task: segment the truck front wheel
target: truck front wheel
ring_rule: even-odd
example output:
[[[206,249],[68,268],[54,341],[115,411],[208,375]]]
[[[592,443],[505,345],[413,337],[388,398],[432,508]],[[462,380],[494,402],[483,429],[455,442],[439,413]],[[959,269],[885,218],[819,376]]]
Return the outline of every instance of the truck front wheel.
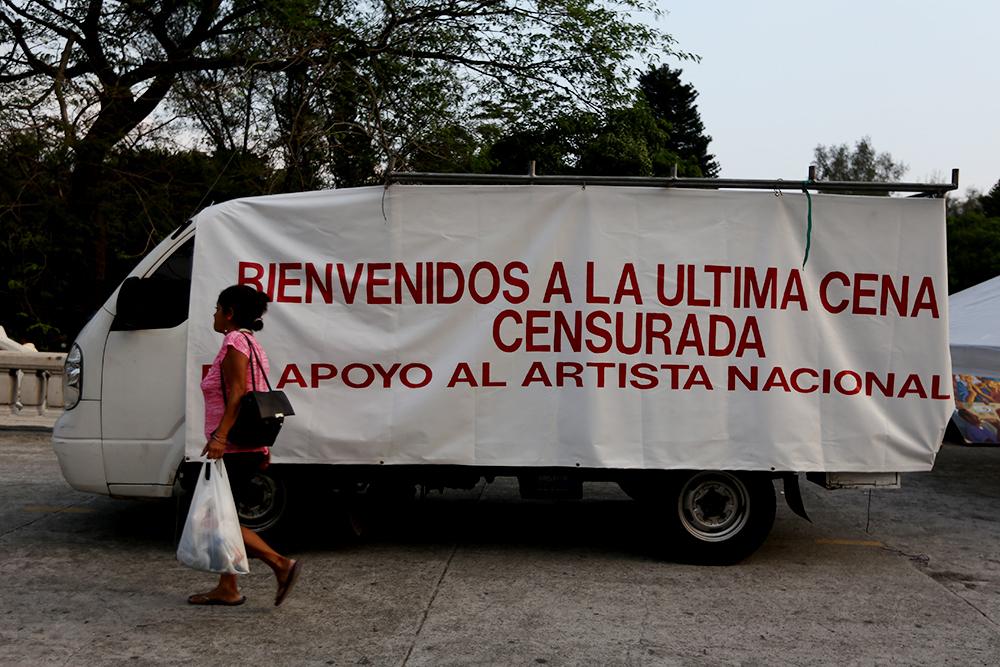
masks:
[[[285,477],[275,474],[273,466],[267,469],[255,471],[240,484],[240,488],[233,488],[234,495],[241,524],[257,533],[273,533],[285,517],[288,506],[288,492]]]
[[[692,562],[723,565],[737,563],[753,553],[763,542],[772,527],[775,515],[775,497],[773,483],[768,475],[757,473],[733,473],[721,471],[699,471],[684,477],[677,486],[672,505],[668,506],[671,548],[680,559]]]

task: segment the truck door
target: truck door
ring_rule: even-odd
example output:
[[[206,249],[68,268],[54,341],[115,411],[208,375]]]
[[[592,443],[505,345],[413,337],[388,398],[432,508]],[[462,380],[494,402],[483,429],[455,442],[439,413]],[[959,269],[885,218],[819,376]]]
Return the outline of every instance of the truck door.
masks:
[[[145,276],[128,278],[120,287],[115,318],[107,339],[104,358],[101,411],[104,465],[110,493],[124,495],[168,495],[184,448],[185,380],[185,356],[194,238],[193,234],[186,239],[180,239]]]

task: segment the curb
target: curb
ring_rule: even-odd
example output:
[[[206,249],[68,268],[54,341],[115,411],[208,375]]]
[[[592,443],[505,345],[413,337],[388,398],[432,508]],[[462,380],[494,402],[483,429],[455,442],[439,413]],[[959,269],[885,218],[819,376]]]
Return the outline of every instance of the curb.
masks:
[[[0,432],[45,432],[52,433],[55,428],[51,426],[37,425],[24,424],[26,425],[18,425],[0,424]]]

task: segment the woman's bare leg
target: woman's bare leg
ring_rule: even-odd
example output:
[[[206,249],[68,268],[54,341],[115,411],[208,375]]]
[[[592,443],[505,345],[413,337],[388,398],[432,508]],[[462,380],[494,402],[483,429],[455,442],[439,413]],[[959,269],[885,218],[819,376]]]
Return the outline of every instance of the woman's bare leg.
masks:
[[[241,526],[241,530],[248,555],[264,561],[272,570],[276,578],[278,588],[275,601],[275,605],[281,604],[294,582],[294,578],[297,574],[297,561],[283,556],[275,551],[258,535],[248,528]]]
[[[279,554],[271,547],[255,532],[241,525],[242,536],[249,556],[263,561],[272,569],[279,580],[289,571],[294,561]]]

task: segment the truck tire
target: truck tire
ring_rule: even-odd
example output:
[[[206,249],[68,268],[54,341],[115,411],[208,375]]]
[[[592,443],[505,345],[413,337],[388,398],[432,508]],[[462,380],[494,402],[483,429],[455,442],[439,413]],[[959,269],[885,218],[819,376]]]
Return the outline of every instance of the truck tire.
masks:
[[[237,509],[241,524],[257,533],[275,534],[280,525],[286,522],[288,511],[288,487],[286,479],[272,466],[264,470],[256,471],[234,495],[238,498]]]
[[[734,473],[722,471],[698,471],[685,476],[678,483],[672,504],[668,507],[670,550],[680,561],[703,564],[726,565],[738,563],[757,550],[766,538],[774,522],[776,506],[773,482],[769,475],[760,473]]]

